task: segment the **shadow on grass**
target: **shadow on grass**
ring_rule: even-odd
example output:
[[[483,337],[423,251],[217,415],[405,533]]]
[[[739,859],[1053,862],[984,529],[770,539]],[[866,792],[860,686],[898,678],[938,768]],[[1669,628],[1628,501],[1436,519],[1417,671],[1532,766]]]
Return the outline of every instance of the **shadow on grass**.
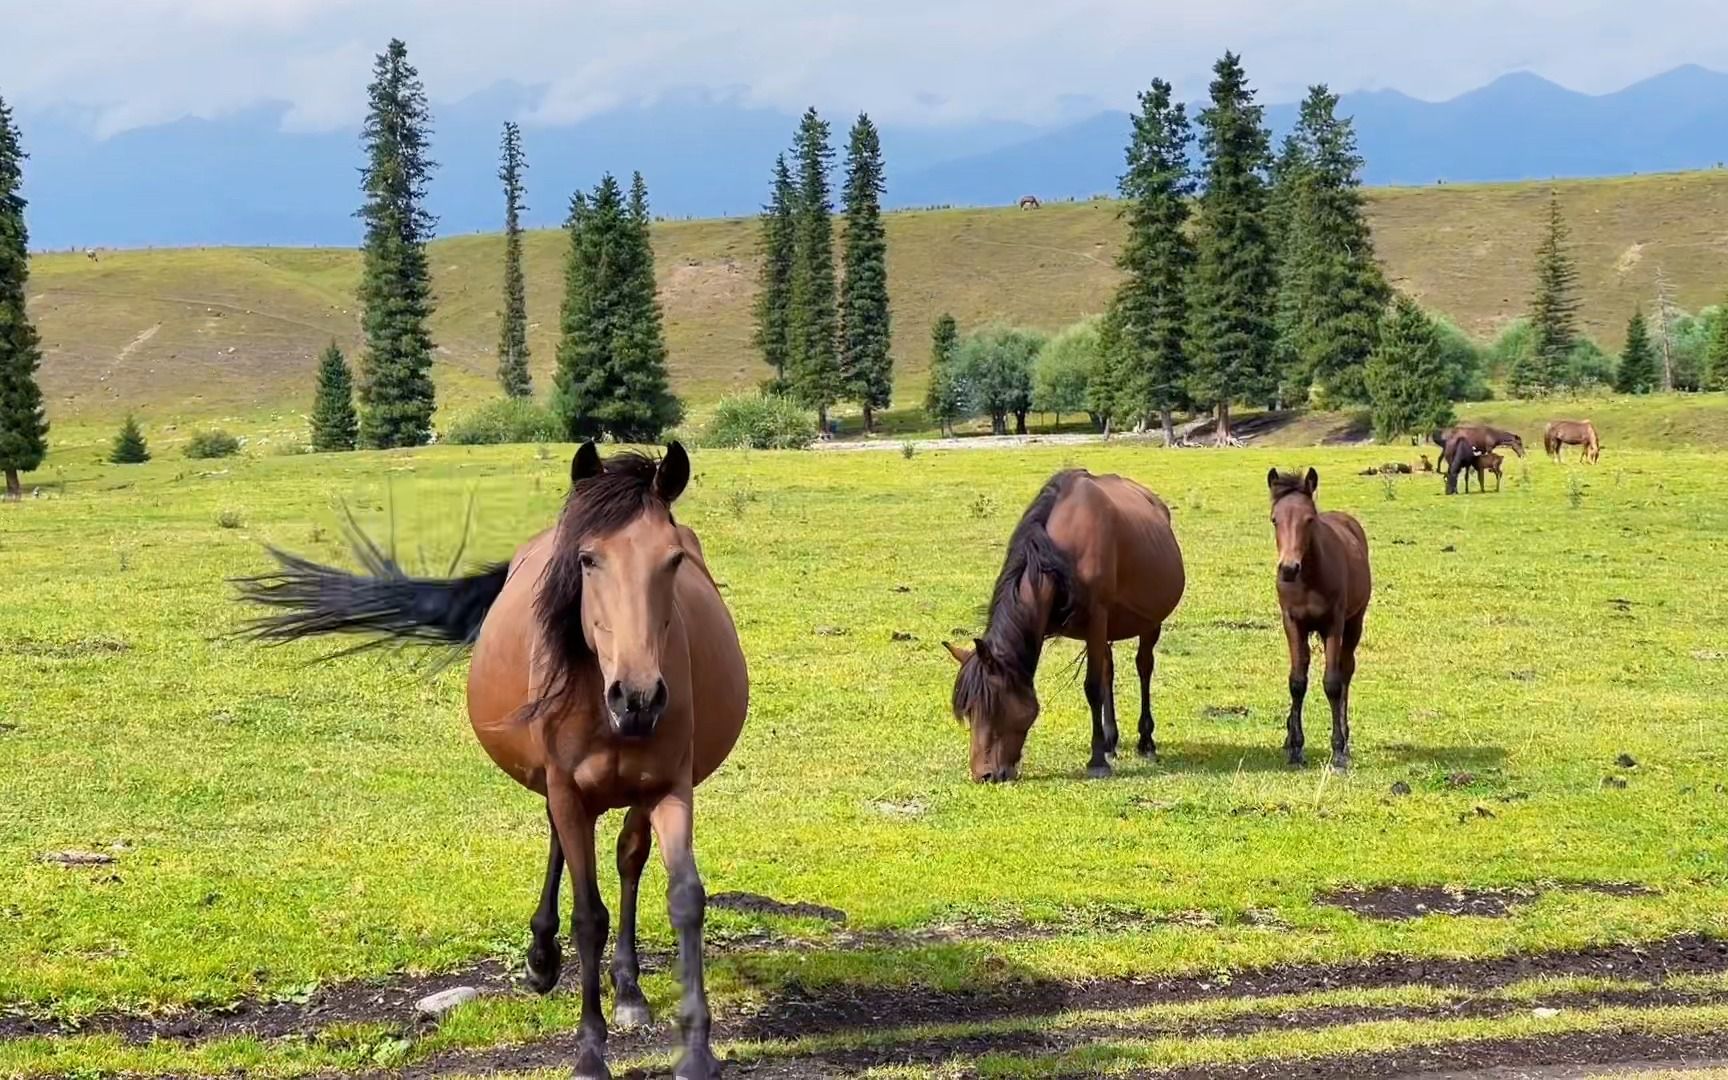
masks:
[[[1319,771],[1329,759],[1329,726],[1309,726],[1306,767],[1289,767],[1279,735],[1257,743],[1216,743],[1159,740],[1159,759],[1155,764],[1139,758],[1132,753],[1133,732],[1124,728],[1124,747],[1115,764],[1116,776],[1130,776],[1149,772],[1165,774],[1216,774]],[[1401,743],[1388,746],[1353,746],[1352,753],[1357,767],[1420,765],[1487,770],[1500,766],[1506,758],[1506,749],[1495,746],[1423,746]],[[1015,781],[1022,784],[1090,782],[1085,773],[1085,754],[1079,754],[1072,764],[1048,763]]]

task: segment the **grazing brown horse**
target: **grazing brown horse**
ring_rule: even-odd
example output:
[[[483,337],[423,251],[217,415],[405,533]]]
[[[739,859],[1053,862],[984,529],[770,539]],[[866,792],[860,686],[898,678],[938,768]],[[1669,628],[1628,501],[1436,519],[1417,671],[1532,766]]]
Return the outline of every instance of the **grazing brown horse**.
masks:
[[[1443,449],[1454,436],[1465,436],[1477,452],[1485,453],[1503,446],[1511,448],[1521,459],[1526,455],[1522,438],[1513,432],[1482,424],[1470,424],[1435,430],[1430,434],[1430,441]]]
[[[1325,652],[1324,688],[1332,711],[1332,767],[1342,769],[1349,767],[1349,689],[1356,666],[1355,658],[1372,589],[1367,537],[1356,518],[1341,512],[1319,513],[1313,498],[1320,479],[1312,468],[1303,477],[1271,470],[1267,475],[1278,559],[1277,592],[1290,658],[1289,690],[1291,702],[1285,747],[1290,765],[1305,765],[1302,711],[1308,684],[1311,635],[1320,636]]]
[[[1600,450],[1600,439],[1591,421],[1556,420],[1547,423],[1544,436],[1545,451],[1557,462],[1562,461],[1562,447],[1572,445],[1581,447],[1583,459],[1588,463],[1598,462]]]
[[[573,458],[571,491],[557,525],[524,543],[510,563],[452,580],[409,579],[386,553],[359,536],[356,549],[369,574],[353,575],[276,551],[280,571],[239,583],[244,597],[287,610],[253,624],[257,636],[278,641],[336,632],[371,633],[389,639],[472,644],[468,714],[485,752],[519,783],[545,797],[552,828],[547,869],[528,959],[530,983],[541,992],[552,990],[560,974],[558,883],[567,860],[575,896],[574,937],[579,959],[582,1002],[576,1077],[607,1077],[600,974],[609,921],[596,881],[595,820],[607,810],[627,810],[616,850],[621,889],[618,942],[611,969],[617,1024],[632,1027],[649,1022],[636,947],[636,909],[639,880],[657,836],[668,875],[668,910],[677,937],[683,987],[679,1016],[685,1046],[675,1074],[685,1080],[709,1080],[719,1074],[710,1046],[702,951],[705,896],[692,845],[692,790],[724,761],[740,734],[749,697],[746,667],[732,619],[711,577],[695,534],[675,522],[671,509],[691,475],[688,457],[676,443],[659,463],[639,453],[620,453],[605,462],[591,442]]]
[[[969,648],[943,643],[960,666],[951,700],[955,717],[970,725],[970,770],[979,783],[1015,780],[1028,734],[1040,711],[1033,681],[1045,639],[1056,635],[1086,642],[1086,691],[1093,721],[1089,777],[1108,777],[1118,741],[1114,694],[1113,641],[1138,637],[1137,666],[1141,689],[1138,754],[1156,757],[1150,687],[1162,624],[1179,603],[1185,587],[1184,566],[1167,505],[1145,487],[1122,477],[1068,469],[1053,476],[1033,500],[1010,538],[1007,556],[991,600],[987,632]]]

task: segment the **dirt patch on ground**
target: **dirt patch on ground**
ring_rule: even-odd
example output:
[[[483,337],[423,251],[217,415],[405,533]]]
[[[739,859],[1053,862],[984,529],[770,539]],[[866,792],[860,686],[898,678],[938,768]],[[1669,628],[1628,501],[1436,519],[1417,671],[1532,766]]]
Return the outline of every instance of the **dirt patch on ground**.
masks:
[[[1226,978],[1192,976],[1101,981],[1075,984],[1031,981],[985,989],[945,991],[905,987],[789,987],[739,1024],[737,1038],[793,1038],[821,1032],[945,1022],[965,1022],[1054,1013],[1066,1010],[1127,1008],[1148,1004],[1223,998],[1258,997],[1338,989],[1363,989],[1421,985],[1483,990],[1538,976],[1607,976],[1653,982],[1677,975],[1728,972],[1728,942],[1697,935],[1684,935],[1640,945],[1614,945],[1572,951],[1508,956],[1479,960],[1391,958],[1358,964],[1276,967],[1235,973]]]
[[[1547,891],[1576,891],[1626,897],[1652,894],[1653,890],[1638,884],[1580,882],[1559,885],[1553,890],[1530,887],[1495,889],[1472,889],[1431,886],[1390,885],[1364,889],[1339,889],[1316,897],[1315,903],[1343,908],[1365,918],[1393,921],[1407,920],[1432,915],[1470,916],[1494,918],[1509,916],[1516,906],[1536,899]]]
[[[709,897],[706,904],[712,908],[755,915],[816,919],[843,924],[847,918],[846,913],[840,909],[807,902],[785,902],[757,894],[745,892],[722,892]]]

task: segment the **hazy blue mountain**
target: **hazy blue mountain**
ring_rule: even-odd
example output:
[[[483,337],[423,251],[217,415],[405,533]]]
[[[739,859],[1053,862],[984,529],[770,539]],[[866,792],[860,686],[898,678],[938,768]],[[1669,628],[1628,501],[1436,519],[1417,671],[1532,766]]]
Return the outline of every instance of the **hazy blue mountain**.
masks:
[[[32,240],[34,247],[355,243],[359,146],[355,132],[304,134],[281,130],[282,107],[260,107],[214,120],[183,120],[98,140],[88,134],[86,118],[71,112],[23,113]],[[1526,72],[1513,74],[1446,102],[1424,102],[1391,90],[1347,94],[1341,108],[1355,117],[1372,185],[1620,174],[1711,166],[1728,157],[1728,75],[1685,66],[1606,96],[1579,95]],[[645,173],[657,213],[672,217],[753,214],[762,200],[773,155],[787,144],[797,119],[792,115],[694,94],[615,111],[566,126],[527,126],[529,224],[552,225],[562,220],[571,190],[592,184],[602,171]],[[1102,112],[1053,128],[993,122],[936,129],[888,125],[883,130],[891,206],[1007,204],[1028,193],[1051,200],[1113,191],[1127,133],[1126,113]],[[504,84],[457,102],[434,103],[436,173],[430,201],[445,234],[495,229],[501,216],[495,161],[499,125],[527,111],[537,95],[531,88]],[[1280,135],[1296,118],[1293,103],[1269,105],[1268,120]],[[837,150],[852,117],[833,114]]]

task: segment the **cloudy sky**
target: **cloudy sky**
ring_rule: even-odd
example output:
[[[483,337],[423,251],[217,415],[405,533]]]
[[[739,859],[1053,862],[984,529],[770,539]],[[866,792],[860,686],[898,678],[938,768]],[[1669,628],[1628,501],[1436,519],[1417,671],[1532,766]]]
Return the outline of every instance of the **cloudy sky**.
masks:
[[[1203,93],[1208,64],[1225,48],[1241,51],[1265,101],[1293,100],[1310,81],[1327,81],[1340,91],[1391,87],[1431,100],[1449,97],[1512,70],[1530,69],[1580,91],[1605,92],[1686,62],[1728,70],[1728,4],[1715,0],[1046,0],[405,0],[0,0],[0,96],[24,108],[73,107],[88,111],[89,124],[105,134],[189,115],[211,116],[266,102],[288,103],[287,126],[310,131],[355,124],[371,59],[392,34],[406,39],[434,100],[454,100],[506,79],[544,89],[526,122],[564,122],[667,92],[697,90],[776,108],[866,109],[887,122],[937,125],[986,119],[1048,121],[1106,106],[1123,106],[1155,74],[1169,78],[1189,97]]]

